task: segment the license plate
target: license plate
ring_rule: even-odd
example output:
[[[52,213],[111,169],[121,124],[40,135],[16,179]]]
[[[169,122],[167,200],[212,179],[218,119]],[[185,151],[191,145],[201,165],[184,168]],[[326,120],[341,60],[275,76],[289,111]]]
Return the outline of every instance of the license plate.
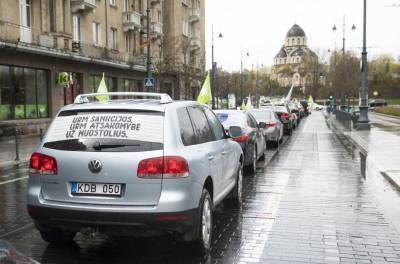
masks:
[[[86,194],[91,195],[112,196],[119,196],[121,195],[122,185],[120,184],[114,184],[92,183],[83,183],[73,182],[71,185],[71,193],[74,194]]]

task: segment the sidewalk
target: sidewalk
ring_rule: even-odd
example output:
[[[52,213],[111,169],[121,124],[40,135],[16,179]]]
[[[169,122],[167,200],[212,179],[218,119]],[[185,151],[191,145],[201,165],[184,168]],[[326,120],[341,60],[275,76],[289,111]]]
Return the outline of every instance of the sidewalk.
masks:
[[[35,151],[37,147],[40,142],[40,137],[19,137],[19,161],[15,161],[16,157],[16,150],[15,137],[0,138],[0,168],[12,165],[29,161],[31,154]]]
[[[369,161],[373,162],[376,167],[380,172],[396,189],[400,191],[400,130],[400,119],[386,117],[383,120],[381,115],[371,114],[370,117],[371,127],[371,131],[358,131],[354,129],[345,129],[340,123],[336,121],[334,116],[331,116],[329,121],[327,122],[333,125],[333,129],[344,135],[358,148],[367,156]]]

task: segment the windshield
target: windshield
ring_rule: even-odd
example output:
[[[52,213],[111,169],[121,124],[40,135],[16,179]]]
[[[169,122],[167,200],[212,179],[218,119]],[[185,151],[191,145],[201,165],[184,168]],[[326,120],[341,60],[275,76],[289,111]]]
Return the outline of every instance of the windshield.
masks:
[[[159,150],[163,148],[163,113],[129,112],[115,112],[105,111],[103,112],[61,112],[58,117],[54,120],[45,138],[44,147],[52,149],[72,151],[107,151],[112,152],[116,151],[125,152],[130,152]]]
[[[227,129],[231,126],[238,126],[242,127],[243,121],[243,116],[245,116],[241,113],[231,113],[217,112],[216,114],[218,118],[224,127],[226,129]]]
[[[272,119],[272,112],[267,110],[265,111],[251,111],[249,112],[253,115],[257,122],[264,122],[268,121]]]

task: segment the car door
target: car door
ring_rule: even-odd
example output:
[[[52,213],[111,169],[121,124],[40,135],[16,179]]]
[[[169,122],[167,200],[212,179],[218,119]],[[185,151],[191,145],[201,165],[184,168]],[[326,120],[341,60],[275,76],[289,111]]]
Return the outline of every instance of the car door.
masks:
[[[235,151],[232,144],[229,144],[228,140],[230,140],[226,135],[223,127],[216,115],[208,108],[204,108],[207,118],[214,134],[214,136],[219,145],[223,148],[222,151],[223,165],[222,176],[224,180],[224,190],[236,180],[236,171],[237,165],[235,157]]]
[[[264,151],[265,145],[265,139],[263,135],[262,131],[259,127],[255,119],[251,114],[247,114],[247,118],[249,127],[254,131],[255,139],[258,148],[257,151],[257,158],[261,156]]]
[[[275,121],[277,125],[278,130],[279,140],[283,138],[284,129],[284,125],[283,124],[276,113],[274,112],[273,111],[273,115],[275,119]]]
[[[214,202],[218,202],[222,193],[224,184],[223,179],[223,158],[222,154],[223,150],[223,142],[217,141],[215,139],[214,134],[210,126],[207,118],[201,106],[192,106],[187,108],[195,131],[196,137],[197,147],[196,151],[200,152],[207,157],[210,174],[213,179],[214,187]]]

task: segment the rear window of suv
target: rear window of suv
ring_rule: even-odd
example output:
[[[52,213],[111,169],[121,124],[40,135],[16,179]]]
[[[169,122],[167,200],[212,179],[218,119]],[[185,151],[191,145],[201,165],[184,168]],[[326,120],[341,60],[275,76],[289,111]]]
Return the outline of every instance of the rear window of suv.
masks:
[[[163,150],[163,129],[164,113],[158,112],[142,112],[138,111],[130,112],[103,110],[105,111],[63,111],[53,121],[46,135],[44,146],[46,148],[69,151],[92,151],[115,152],[137,152],[159,150]]]

